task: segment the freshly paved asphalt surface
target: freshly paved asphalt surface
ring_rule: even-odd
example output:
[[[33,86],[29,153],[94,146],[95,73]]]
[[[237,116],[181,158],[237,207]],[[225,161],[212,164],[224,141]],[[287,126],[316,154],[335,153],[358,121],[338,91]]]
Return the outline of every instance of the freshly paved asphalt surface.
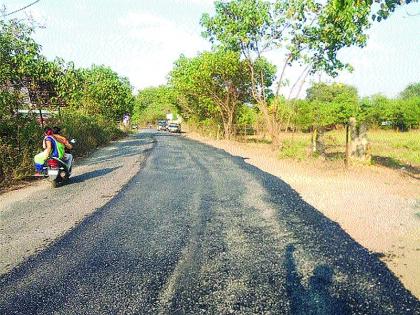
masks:
[[[409,293],[383,263],[354,241],[338,226],[302,200],[292,188],[281,180],[245,163],[243,159],[179,136],[152,132],[157,142],[143,168],[115,198],[53,244],[12,271],[0,278],[0,314],[230,314],[420,314],[420,302]]]

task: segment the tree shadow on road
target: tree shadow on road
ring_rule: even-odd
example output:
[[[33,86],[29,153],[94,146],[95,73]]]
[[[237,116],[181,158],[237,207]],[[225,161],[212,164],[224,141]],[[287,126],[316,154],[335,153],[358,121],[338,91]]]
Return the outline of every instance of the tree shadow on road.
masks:
[[[145,146],[153,143],[155,141],[144,136],[145,137],[133,138],[129,139],[118,142],[111,146],[104,148],[91,156],[90,158],[79,164],[82,165],[93,165],[97,164],[111,161],[116,158],[125,158],[139,155],[147,153],[151,149],[144,149],[144,145]]]
[[[373,164],[381,165],[381,166],[396,170],[402,171],[406,174],[413,178],[418,179],[420,179],[420,168],[402,162],[394,158],[385,156],[372,155],[372,160]]]
[[[297,269],[295,260],[293,256],[295,249],[294,245],[288,245],[286,248],[285,267],[287,280],[286,289],[291,305],[291,313],[304,315],[309,314],[350,314],[351,312],[344,302],[332,296],[331,287],[333,280],[333,269],[327,265],[319,265],[314,269],[313,274],[309,280],[308,286],[306,289]]]
[[[296,246],[305,253],[302,259],[310,258],[316,267],[308,289],[302,288],[301,281],[292,270],[296,270],[294,257],[299,257],[303,254],[297,251],[293,257],[294,247],[287,248],[286,259],[289,272],[288,291],[294,298],[292,306],[297,314],[326,314],[330,312],[310,312],[306,311],[315,298],[320,298],[327,308],[333,301],[335,306],[340,307],[341,303],[329,294],[329,274],[337,274],[346,279],[345,285],[339,283],[333,279],[334,295],[353,307],[352,311],[381,310],[394,309],[391,313],[400,314],[412,314],[413,310],[418,309],[420,305],[417,299],[403,286],[398,278],[371,252],[352,239],[340,226],[304,200],[300,194],[280,178],[265,172],[258,168],[245,162],[241,156],[232,156],[235,164],[245,170],[255,178],[265,190],[264,200],[277,210],[277,219],[296,239]],[[302,295],[309,305],[299,306],[302,302]],[[369,283],[370,287],[364,287],[361,283]],[[322,189],[322,187],[314,187],[314,189]],[[341,314],[336,312],[332,314]]]
[[[73,184],[80,183],[90,179],[103,176],[108,174],[112,172],[121,167],[122,166],[117,166],[119,167],[116,167],[100,169],[81,174],[70,178],[70,182],[68,183]]]

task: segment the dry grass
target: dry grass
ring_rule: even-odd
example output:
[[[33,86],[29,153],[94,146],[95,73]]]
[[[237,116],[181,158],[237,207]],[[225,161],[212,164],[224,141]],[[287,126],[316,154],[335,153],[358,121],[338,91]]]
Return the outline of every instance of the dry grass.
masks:
[[[408,132],[398,132],[390,130],[369,130],[368,135],[371,147],[372,162],[378,164],[393,168],[408,167],[412,167],[416,168],[420,167],[420,130],[416,130]],[[311,134],[307,133],[284,133],[280,136],[285,144],[279,154],[279,158],[295,158],[300,159],[310,156]],[[327,158],[332,160],[337,159],[343,159],[345,150],[345,130],[328,131],[325,135],[325,141],[327,148]],[[267,143],[269,141],[260,137],[254,136],[250,136],[247,142]],[[306,156],[303,152],[307,152]]]

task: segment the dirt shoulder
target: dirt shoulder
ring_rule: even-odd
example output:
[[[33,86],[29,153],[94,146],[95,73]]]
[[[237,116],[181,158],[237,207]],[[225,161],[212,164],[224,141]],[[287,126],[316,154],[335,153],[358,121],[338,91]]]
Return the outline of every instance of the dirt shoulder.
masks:
[[[345,170],[341,165],[319,161],[299,162],[291,160],[279,160],[269,145],[222,140],[214,140],[203,137],[195,133],[187,133],[186,137],[193,139],[224,150],[232,155],[242,157],[247,162],[285,181],[299,193],[305,201],[312,205],[332,220],[340,224],[343,229],[360,244],[378,255],[404,284],[416,297],[420,298],[420,271],[418,264],[420,257],[420,189],[419,180],[397,172],[380,167],[370,166],[358,166]]]
[[[112,199],[121,189],[139,170],[148,152],[153,146],[153,140],[142,134],[137,134],[111,144],[96,151],[91,157],[75,162],[75,167],[69,183],[53,190],[48,180],[43,180],[18,190],[7,192],[0,195],[0,275],[9,271],[27,258],[48,245],[69,230],[79,222]]]

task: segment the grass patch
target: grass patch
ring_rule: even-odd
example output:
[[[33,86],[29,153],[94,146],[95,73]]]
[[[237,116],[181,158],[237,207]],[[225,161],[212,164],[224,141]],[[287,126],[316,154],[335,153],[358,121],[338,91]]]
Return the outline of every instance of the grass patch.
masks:
[[[370,152],[372,156],[372,162],[387,167],[393,168],[410,167],[419,168],[420,164],[420,130],[415,130],[407,132],[398,132],[391,130],[369,130],[367,135],[370,145]],[[345,154],[345,129],[326,132],[324,138],[326,146],[326,154],[327,158],[335,160],[344,158]]]
[[[398,132],[391,130],[368,130],[368,138],[370,145],[370,152],[372,156],[372,163],[395,169],[400,169],[404,167],[408,172],[415,174],[419,174],[420,164],[420,130],[414,130],[407,132]],[[311,133],[283,133],[279,136],[282,140],[282,147],[277,156],[282,159],[289,158],[301,160],[309,157],[308,150],[311,143]],[[345,129],[340,129],[326,132],[324,136],[324,140],[326,147],[326,158],[329,160],[343,160],[345,155]],[[247,142],[256,143],[268,143],[255,135],[247,137]]]
[[[305,139],[301,139],[297,138],[299,139],[289,139],[285,140],[282,142],[282,146],[278,153],[278,158],[283,159],[287,158],[291,158],[296,159],[300,161],[305,159],[307,157],[307,153],[308,143]]]
[[[373,156],[377,156],[383,158],[387,158],[397,166],[396,164],[416,166],[420,166],[420,131],[417,130],[408,132],[398,132],[387,130],[376,130],[372,131],[369,131],[368,136],[371,143],[371,152]]]

